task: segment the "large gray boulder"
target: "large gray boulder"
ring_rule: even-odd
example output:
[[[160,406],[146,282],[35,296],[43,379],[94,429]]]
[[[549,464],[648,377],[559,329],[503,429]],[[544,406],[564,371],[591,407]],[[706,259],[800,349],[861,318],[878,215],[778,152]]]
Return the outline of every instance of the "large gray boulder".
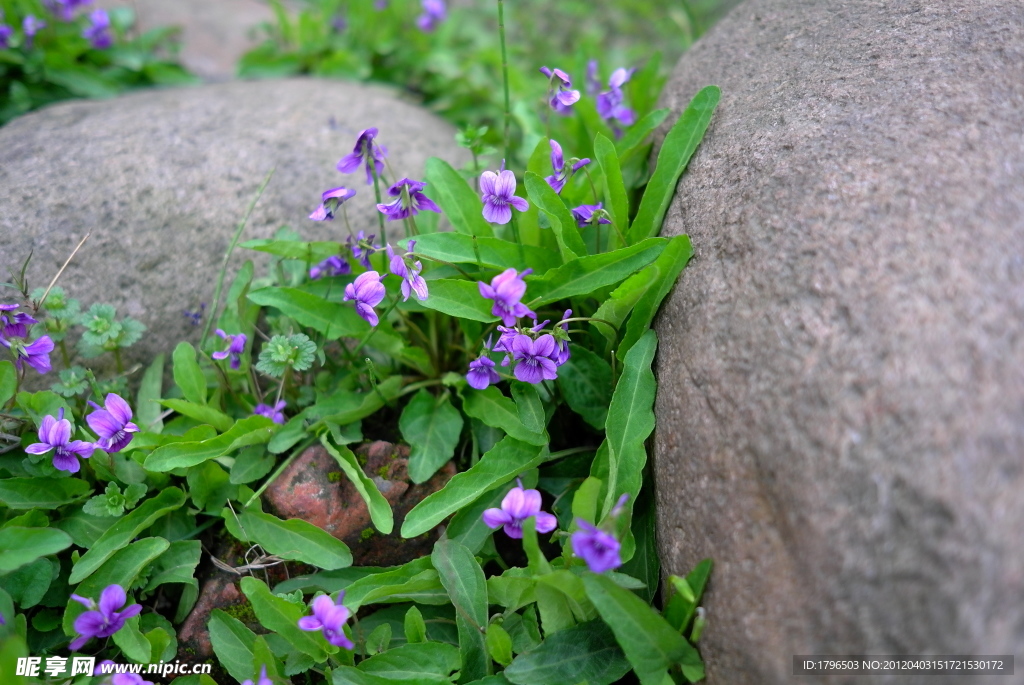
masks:
[[[656,324],[661,337],[655,451],[660,544],[667,573],[684,573],[705,556],[717,561],[706,603],[710,622],[701,644],[712,685],[791,683],[793,654],[1020,654],[1024,633],[1024,7],[1018,0],[848,0],[747,0],[680,60],[664,101],[678,111],[705,84],[721,85],[723,98],[705,140],[680,184],[662,234],[690,234],[696,253]],[[872,677],[871,682],[926,683],[928,676]],[[989,682],[981,677],[960,676],[958,683]],[[824,676],[807,682],[852,682]]]
[[[319,223],[306,218],[319,204],[321,191],[343,184],[358,191],[347,205],[353,228],[379,234],[373,187],[367,186],[362,171],[344,176],[334,169],[337,161],[352,150],[359,131],[375,125],[380,130],[378,140],[388,148],[390,167],[398,174],[421,179],[427,157],[439,156],[458,166],[467,158],[455,144],[453,127],[385,88],[334,81],[298,78],[285,80],[215,84],[195,88],[138,92],[112,101],[62,103],[16,120],[0,130],[0,238],[3,268],[16,269],[32,250],[28,277],[32,287],[45,287],[86,231],[92,235],[58,282],[86,308],[97,301],[116,305],[119,316],[129,315],[142,321],[149,329],[142,342],[131,348],[130,360],[145,363],[182,340],[197,341],[199,332],[182,313],[212,299],[217,272],[237,226],[267,173],[276,169],[243,234],[243,240],[270,237],[281,225],[289,225],[310,240],[341,240],[347,235],[342,220]],[[236,249],[226,284],[244,260],[259,253]]]

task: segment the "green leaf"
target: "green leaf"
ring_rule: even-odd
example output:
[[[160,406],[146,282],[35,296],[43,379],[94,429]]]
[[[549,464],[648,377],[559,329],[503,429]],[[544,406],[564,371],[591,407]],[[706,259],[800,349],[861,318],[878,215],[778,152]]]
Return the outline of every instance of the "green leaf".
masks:
[[[598,516],[600,495],[603,483],[600,479],[590,476],[584,480],[574,494],[572,504],[572,512],[574,519],[579,518],[589,522],[597,522]]]
[[[651,366],[657,346],[657,337],[654,331],[648,331],[630,351],[624,361],[623,372],[613,393],[606,424],[609,472],[607,480],[608,488],[602,514],[606,516],[623,493],[629,493],[631,503],[637,498],[642,482],[642,474],[647,458],[644,442],[654,429],[655,421],[653,410],[656,388],[656,383]]]
[[[426,308],[442,312],[451,316],[489,323],[499,320],[491,312],[493,302],[482,297],[475,282],[455,279],[439,279],[428,281],[429,291],[429,297],[420,304]]]
[[[72,539],[66,532],[49,528],[30,528],[18,526],[0,528],[0,573],[11,571],[42,557],[58,553],[72,544]]]
[[[274,307],[303,326],[308,326],[325,335],[326,340],[333,340],[343,337],[360,337],[370,330],[369,324],[358,315],[352,305],[330,302],[319,296],[297,288],[279,287],[271,287],[249,292],[248,299],[257,305]]]
[[[495,604],[503,607],[510,611],[516,611],[521,608],[536,601],[536,580],[532,577],[524,576],[524,569],[513,567],[500,576],[492,576],[487,579],[489,604]]]
[[[253,647],[257,636],[240,621],[219,609],[215,609],[211,612],[208,626],[210,641],[220,664],[232,677],[239,681],[254,678],[253,659]]]
[[[599,430],[604,429],[612,394],[613,379],[610,365],[603,359],[584,347],[573,345],[571,355],[558,374],[557,383],[569,407],[583,418],[590,425]]]
[[[440,398],[435,398],[427,389],[421,389],[404,408],[399,421],[399,428],[404,439],[411,447],[408,463],[408,473],[411,481],[417,484],[425,482],[452,457],[463,427],[462,414],[452,406],[447,393]]]
[[[236,457],[235,461],[230,470],[229,479],[232,484],[240,484],[249,483],[259,479],[268,474],[276,462],[276,457],[260,444],[242,449]],[[280,431],[275,435],[281,435]]]
[[[455,475],[442,490],[431,494],[414,507],[407,515],[401,530],[402,537],[411,538],[430,530],[452,513],[471,503],[488,490],[505,484],[521,473],[537,466],[549,457],[546,447],[532,446],[509,437],[505,437],[468,470]]]
[[[681,632],[687,627],[695,614],[712,569],[713,563],[711,559],[704,559],[697,566],[685,579],[672,575],[668,576],[669,582],[673,589],[673,594],[665,605],[664,616],[671,626]]]
[[[637,594],[651,605],[653,603],[660,577],[660,564],[655,535],[656,522],[653,498],[649,495],[649,487],[634,504],[631,531],[635,544],[634,554],[627,559],[623,553],[624,565],[617,570],[622,574],[627,574],[640,580],[646,587],[639,589]]]
[[[190,584],[195,581],[195,570],[199,563],[201,556],[201,542],[197,540],[179,540],[170,543],[169,548],[154,561],[149,572],[149,579],[145,589],[147,593],[152,591],[162,584],[171,583]]]
[[[671,240],[666,249],[653,264],[647,266],[623,281],[600,306],[593,316],[608,322],[615,327],[596,320],[592,323],[608,342],[609,350],[613,348],[623,330],[622,324],[632,312],[637,302],[647,291],[660,280],[661,274],[660,265],[672,248]]]
[[[257,239],[241,243],[239,247],[263,252],[290,259],[318,263],[332,256],[341,254],[341,247],[338,242],[326,241],[303,242],[299,241],[264,239]]]
[[[720,98],[720,89],[716,86],[707,86],[695,95],[686,109],[666,136],[659,153],[656,168],[645,190],[638,211],[627,236],[632,243],[657,235],[661,228],[663,217],[675,192],[678,180],[704,135]]]
[[[220,510],[228,499],[237,498],[238,488],[230,483],[227,472],[217,463],[212,461],[208,461],[188,469],[187,478],[189,493],[193,502],[196,507],[209,513],[214,513]]]
[[[549,250],[530,245],[522,245],[522,252],[516,243],[496,238],[482,238],[456,233],[434,233],[415,237],[414,254],[430,257],[452,263],[461,264],[478,264],[483,267],[499,269],[515,268],[519,271],[525,267],[524,262],[534,269],[534,273],[541,274],[563,263],[558,255]]]
[[[623,180],[618,156],[614,145],[609,139],[602,135],[598,135],[594,143],[596,159],[603,173],[605,195],[610,202],[605,208],[611,215],[613,224],[619,228],[623,235],[627,233],[629,225],[629,213],[628,198]]]
[[[388,623],[382,623],[372,630],[365,640],[365,652],[370,655],[377,654],[387,651],[392,638],[392,626]]]
[[[460,680],[468,681],[489,675],[489,663],[483,630],[488,623],[487,606],[487,587],[483,571],[471,552],[457,542],[443,539],[435,544],[431,559],[440,576],[441,581],[448,592],[455,607],[462,659],[462,668]]]
[[[79,583],[95,571],[118,550],[129,544],[135,537],[163,515],[179,508],[185,503],[186,498],[184,493],[175,486],[163,490],[156,496],[146,501],[112,525],[80,559],[73,567],[69,580],[71,584]]]
[[[138,625],[140,620],[138,616],[134,616],[126,621],[123,627],[112,636],[114,642],[128,659],[136,663],[147,664],[151,661],[152,645],[139,630]]]
[[[353,582],[345,588],[345,605],[355,612],[365,604],[402,602],[412,600],[424,604],[447,604],[449,599],[429,558],[421,557],[394,569],[368,575]]]
[[[251,416],[236,422],[230,430],[217,437],[205,440],[176,442],[165,445],[154,450],[146,459],[144,466],[147,470],[159,472],[169,471],[176,468],[193,466],[227,454],[241,447],[268,442],[276,430],[276,426],[270,418],[263,416]]]
[[[517,657],[504,672],[507,679],[518,685],[561,685],[586,682],[590,685],[609,685],[619,680],[630,670],[631,666],[616,641],[611,630],[600,618],[562,630],[545,640],[539,647]]]
[[[632,126],[629,130],[616,144],[619,159],[624,159],[642,145],[646,139],[667,117],[672,111],[668,108],[662,108],[651,112],[646,115],[638,122]]]
[[[22,566],[16,571],[4,575],[2,579],[3,589],[7,591],[22,610],[26,610],[40,603],[47,593],[52,583],[59,575],[60,567],[58,561],[41,558]],[[8,613],[3,615],[8,616],[13,615]]]
[[[500,429],[509,436],[521,441],[538,446],[547,444],[549,440],[547,433],[531,431],[521,421],[518,410],[512,400],[504,396],[497,387],[491,386],[483,390],[467,389],[464,394],[463,410],[468,416],[478,419],[487,425]]]
[[[313,633],[304,631],[298,628],[298,621],[305,613],[303,609],[285,599],[271,594],[265,583],[255,578],[246,576],[240,582],[242,591],[250,601],[254,612],[262,625],[271,631],[276,632],[298,650],[308,655],[318,662],[324,662],[327,658],[323,638]]]
[[[7,360],[0,362],[0,407],[4,406],[15,395],[17,387],[17,372],[13,363]]]
[[[394,524],[393,510],[387,500],[380,492],[373,480],[366,475],[352,451],[346,446],[334,446],[325,433],[321,438],[321,442],[325,448],[334,458],[366,503],[374,526],[382,533],[386,535],[392,532]]]
[[[483,206],[480,197],[473,189],[447,162],[432,156],[426,162],[426,180],[429,189],[427,193],[441,208],[457,232],[480,237],[493,237],[493,231],[490,225],[483,217]]]
[[[486,644],[489,654],[494,661],[505,667],[509,666],[513,659],[512,648],[512,640],[508,633],[498,623],[493,623],[488,626],[486,636]]]
[[[557,589],[547,584],[538,584],[536,588],[537,605],[544,634],[546,638],[571,627],[576,623],[567,597]]]
[[[620,588],[610,579],[599,575],[588,573],[582,579],[588,596],[603,620],[611,629],[617,641],[643,684],[662,685],[663,681],[661,674],[674,663],[693,665],[702,663],[695,649],[650,606],[630,591]]]
[[[584,257],[570,261],[558,268],[550,271],[543,277],[530,279],[529,284],[536,299],[530,301],[530,307],[537,307],[571,297],[590,294],[599,289],[617,283],[654,261],[664,250],[669,241],[662,238],[651,238],[636,244],[610,252]]]
[[[498,508],[506,493],[503,488],[496,488],[478,497],[474,502],[459,509],[449,521],[446,527],[446,534],[448,538],[459,542],[468,548],[475,554],[479,553],[493,532],[482,520],[483,511],[489,508]]]
[[[325,400],[320,401],[303,412],[307,417],[338,425],[346,425],[371,415],[383,407],[386,401],[390,402],[397,397],[402,387],[403,381],[400,376],[392,376],[379,383],[375,390],[365,393],[339,392]]]
[[[563,261],[567,262],[587,254],[587,250],[579,231],[575,220],[561,198],[553,191],[543,177],[528,171],[525,176],[525,184],[530,199],[547,217],[555,234]]]
[[[171,409],[180,414],[212,426],[219,432],[229,431],[235,425],[235,420],[215,408],[205,404],[196,404],[182,399],[165,399],[159,400],[159,404]]]
[[[206,393],[207,389],[205,377],[196,359],[195,349],[188,342],[181,342],[176,347],[172,355],[173,369],[173,375],[175,382],[182,391],[184,397],[192,403],[202,405],[206,403]]]
[[[360,671],[385,677],[391,682],[405,682],[412,681],[445,684],[452,682],[450,674],[460,668],[460,654],[457,648],[448,644],[437,642],[421,642],[401,645],[361,662],[358,667]]]
[[[418,643],[426,641],[426,626],[421,611],[414,605],[409,608],[405,616],[403,624],[406,641],[411,644]]]
[[[533,433],[543,433],[546,429],[546,415],[538,391],[533,384],[518,382],[513,382],[511,386],[512,395],[515,402],[519,419],[527,430]]]
[[[13,478],[0,480],[0,502],[12,509],[53,509],[80,499],[92,491],[89,485],[85,480],[70,478],[57,478],[30,477],[26,478]]]
[[[243,510],[236,524],[234,512],[226,508],[222,513],[230,532],[240,540],[259,543],[267,552],[283,559],[300,561],[329,571],[352,565],[352,556],[347,545],[315,525],[299,519],[283,520],[268,514],[249,509]]]
[[[633,345],[649,328],[662,301],[675,284],[676,280],[693,253],[691,244],[688,236],[683,235],[671,238],[668,245],[652,266],[657,269],[657,280],[641,294],[634,305],[617,353],[618,358],[622,360]]]

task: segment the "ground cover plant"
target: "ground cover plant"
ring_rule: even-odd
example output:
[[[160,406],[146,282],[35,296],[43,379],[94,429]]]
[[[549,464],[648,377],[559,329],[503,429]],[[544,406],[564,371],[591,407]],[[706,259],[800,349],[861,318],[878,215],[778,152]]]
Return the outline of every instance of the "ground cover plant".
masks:
[[[209,630],[217,676],[179,675],[174,683],[529,683],[698,682],[704,674],[696,644],[704,623],[698,604],[712,567],[704,561],[688,577],[670,577],[667,602],[656,602],[660,578],[645,442],[654,427],[652,363],[658,343],[650,322],[692,253],[688,238],[657,236],[677,181],[715,112],[719,89],[705,87],[671,127],[652,164],[650,138],[669,112],[653,109],[660,81],[655,69],[594,71],[592,93],[581,92],[579,75],[552,61],[535,69],[544,97],[532,125],[514,127],[515,107],[507,73],[496,78],[502,104],[496,120],[461,132],[475,162],[463,171],[431,158],[421,179],[389,166],[387,131],[369,128],[339,146],[339,186],[323,191],[305,226],[239,246],[273,256],[265,275],[248,263],[235,275],[221,270],[208,308],[191,314],[203,329],[200,344],[179,343],[169,359],[157,358],[134,385],[122,373],[105,380],[69,363],[72,341],[84,357],[111,354],[121,372],[120,351],[144,335],[141,325],[100,303],[84,307],[56,286],[32,290],[16,272],[0,306],[0,342],[11,357],[0,363],[0,619],[0,670],[6,682],[142,683],[160,679],[155,675],[75,673],[75,656],[123,664],[155,664],[181,657],[177,630],[199,597],[197,570],[212,562],[203,545],[232,540],[246,552],[238,583],[249,610],[211,612]],[[390,568],[355,566],[351,548],[314,524],[268,512],[263,495],[282,472],[311,446],[322,446],[365,503],[373,522],[368,535],[397,533],[412,541],[445,526],[430,554]],[[423,484],[452,460],[459,472],[399,520],[355,451],[365,438],[407,443],[409,479]],[[357,192],[375,193],[379,214],[374,225],[350,225],[344,204]],[[51,373],[62,365],[50,391],[26,392],[25,376]],[[524,166],[514,168],[515,147],[530,146]],[[40,659],[27,677],[16,671],[28,656]],[[405,238],[384,240],[386,227],[399,225]],[[297,571],[286,578],[270,571],[289,566]],[[502,132],[491,144],[482,126]],[[162,385],[167,364],[175,382]],[[504,163],[487,146],[507,151]]]
[[[177,85],[196,82],[174,59],[176,48],[173,29],[158,29],[139,35],[133,28],[133,11],[123,7],[108,11],[89,0],[0,0],[0,126],[16,117],[54,102],[77,97],[96,98],[110,97],[132,88],[160,85]]]

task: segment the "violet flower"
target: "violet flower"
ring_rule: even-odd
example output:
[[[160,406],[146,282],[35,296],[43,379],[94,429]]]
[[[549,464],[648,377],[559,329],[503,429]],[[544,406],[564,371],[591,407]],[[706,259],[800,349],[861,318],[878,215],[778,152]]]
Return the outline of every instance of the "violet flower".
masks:
[[[407,302],[410,292],[414,292],[418,300],[423,301],[428,298],[428,288],[424,279],[420,274],[423,266],[419,260],[411,261],[408,254],[414,250],[415,240],[409,240],[407,254],[403,256],[395,254],[389,243],[386,248],[389,260],[389,268],[392,274],[402,278],[401,289],[403,300]]]
[[[56,469],[75,473],[80,470],[79,458],[90,458],[97,445],[79,440],[70,441],[73,432],[71,422],[64,418],[64,409],[60,408],[56,419],[51,414],[44,417],[38,429],[39,442],[26,446],[25,451],[30,454],[44,454],[54,449],[53,465]]]
[[[598,113],[603,119],[610,122],[614,120],[623,126],[631,126],[635,121],[635,112],[624,105],[624,94],[621,87],[631,79],[634,69],[619,68],[614,71],[609,80],[609,90],[599,94],[596,99],[596,105]],[[621,133],[616,127],[617,135]]]
[[[240,368],[241,361],[240,356],[244,351],[247,340],[247,336],[243,334],[228,335],[223,330],[219,328],[215,330],[215,334],[228,342],[228,346],[225,350],[213,352],[211,357],[216,360],[222,360],[230,357],[230,367],[236,370]]]
[[[75,9],[80,6],[84,6],[90,4],[92,0],[44,0],[44,5],[52,12],[64,21],[70,21],[74,18],[73,14]]]
[[[590,95],[596,95],[600,90],[602,85],[598,73],[599,64],[597,60],[593,59],[588,61],[586,73],[586,92]]]
[[[566,167],[563,156],[563,152],[559,143],[553,139],[549,141],[551,149],[551,162],[555,174],[545,178],[545,180],[556,193],[560,193],[568,179],[580,169],[592,161],[588,158],[570,160],[572,163],[570,167]]]
[[[491,171],[484,171],[480,179],[480,187],[482,191],[483,209],[482,214],[487,221],[499,224],[507,224],[512,218],[511,206],[521,212],[529,210],[529,205],[526,199],[514,195],[516,188],[516,179],[514,173],[510,170],[501,170],[499,174]]]
[[[316,280],[324,276],[333,276],[346,275],[351,273],[351,266],[347,261],[336,255],[328,258],[310,268],[309,275],[310,279]]]
[[[423,13],[417,19],[417,25],[423,32],[432,32],[446,17],[446,8],[444,0],[422,0]]]
[[[564,338],[560,335],[556,336],[557,353],[554,359],[556,366],[561,366],[570,358],[571,354],[569,350],[569,341],[568,337],[569,323],[561,323],[561,328],[565,333]],[[566,309],[563,315],[563,320],[572,317],[572,309]]]
[[[9,40],[15,30],[9,25],[0,23],[0,49],[7,49],[9,46]]]
[[[602,210],[604,205],[600,202],[593,205],[581,205],[575,208],[571,209],[572,216],[576,219],[578,227],[584,227],[591,224],[611,224],[610,220]]]
[[[348,26],[348,22],[344,14],[338,13],[331,19],[331,27],[333,31],[340,34],[346,30]]]
[[[201,303],[199,309],[194,312],[186,310],[183,310],[183,315],[190,319],[193,325],[196,326],[200,325],[202,317],[206,307],[206,303]]]
[[[544,66],[539,69],[549,79],[551,96],[550,107],[561,114],[570,114],[571,106],[580,99],[580,91],[571,89],[571,79],[567,73],[557,68],[553,69]]]
[[[24,17],[22,25],[23,31],[25,35],[25,48],[31,49],[36,33],[47,26],[46,22],[39,19],[30,14]]]
[[[388,0],[374,0],[374,9],[378,11],[382,11],[388,8]]]
[[[349,616],[349,611],[342,603],[344,593],[343,589],[339,594],[337,602],[332,602],[328,595],[321,595],[314,599],[311,605],[313,616],[304,616],[298,620],[298,628],[307,631],[321,630],[324,637],[330,644],[348,649],[354,649],[354,645],[344,633],[344,624]]]
[[[314,212],[309,215],[309,218],[315,221],[328,221],[333,220],[337,208],[346,201],[354,196],[356,192],[345,187],[341,186],[327,190],[322,193],[322,202]]]
[[[102,591],[98,605],[95,601],[73,594],[69,597],[91,609],[76,617],[73,627],[80,636],[71,642],[69,647],[72,651],[76,651],[92,638],[106,638],[120,630],[128,619],[140,613],[143,608],[138,604],[132,604],[117,612],[127,601],[126,591],[119,585],[114,584],[108,586]]]
[[[17,337],[24,338],[28,336],[28,326],[39,322],[31,316],[23,312],[15,314],[0,313],[0,336],[7,337]],[[0,304],[0,312],[12,312],[20,307],[18,304]]]
[[[365,164],[367,184],[373,184],[374,170],[379,178],[384,172],[384,160],[387,154],[386,148],[375,143],[374,139],[378,133],[378,128],[372,127],[360,132],[352,153],[345,156],[337,164],[338,171],[345,173],[353,173],[361,163]]]
[[[268,676],[266,672],[266,664],[261,665],[261,669],[258,680],[254,683],[252,679],[247,679],[240,684],[242,685],[273,685],[273,681]]]
[[[378,316],[373,308],[383,300],[386,291],[382,283],[380,275],[375,271],[367,271],[356,278],[354,282],[347,285],[345,289],[344,301],[354,300],[357,313],[372,326],[377,326],[379,322]]]
[[[484,390],[492,384],[497,383],[501,380],[500,375],[494,370],[495,366],[495,362],[485,355],[469,363],[469,370],[466,376],[467,381],[470,387],[480,390]]]
[[[271,419],[274,423],[279,424],[285,423],[285,419],[283,411],[286,406],[286,401],[281,400],[276,402],[273,406],[262,403],[257,404],[253,412],[254,415],[264,416]]]
[[[425,182],[411,180],[404,177],[389,188],[388,195],[398,198],[390,203],[377,204],[378,210],[387,216],[388,221],[400,220],[416,215],[421,211],[430,211],[440,213],[441,209],[429,198],[420,191],[427,186]]]
[[[110,32],[110,20],[108,14],[104,9],[99,8],[90,13],[90,25],[83,31],[82,36],[90,41],[92,45],[95,49],[105,49],[110,47],[113,43],[113,38]]]
[[[518,318],[526,316],[536,317],[536,314],[525,305],[520,302],[526,291],[526,284],[523,278],[532,272],[532,268],[528,268],[520,274],[513,268],[509,268],[494,278],[489,285],[483,282],[478,282],[479,293],[485,298],[494,300],[492,314],[502,319],[505,326],[514,326]]]
[[[54,349],[54,343],[49,336],[45,335],[30,343],[26,344],[23,338],[14,338],[10,340],[0,337],[0,344],[10,349],[13,356],[16,368],[20,371],[24,362],[31,366],[40,374],[48,373],[51,369],[51,363],[49,357],[50,352]]]
[[[493,529],[503,527],[506,534],[512,538],[519,539],[523,538],[522,522],[531,517],[535,517],[535,530],[539,533],[549,533],[557,527],[557,519],[551,514],[541,511],[541,495],[537,489],[523,489],[521,480],[517,479],[518,485],[510,490],[503,499],[500,508],[491,508],[484,511],[482,517],[484,524]]]
[[[617,568],[623,564],[619,553],[621,545],[614,536],[577,517],[576,522],[580,528],[570,536],[570,541],[574,555],[584,560],[591,571],[595,573],[600,573]]]
[[[96,410],[85,418],[90,428],[101,438],[95,445],[107,453],[117,453],[130,443],[132,438],[131,434],[140,430],[138,426],[131,421],[133,417],[132,410],[126,401],[115,393],[110,393],[106,396],[103,408],[91,401],[87,402]]]
[[[375,234],[371,234],[367,239],[363,231],[359,231],[354,238],[350,235],[346,240],[346,243],[350,248],[356,260],[367,269],[371,268],[369,256],[375,252],[381,250],[381,245],[374,242]]]
[[[557,376],[557,366],[555,360],[557,356],[557,347],[553,336],[549,334],[542,335],[535,340],[524,334],[519,334],[512,341],[513,358],[517,363],[514,369],[515,376],[518,380],[536,385],[544,380],[554,380]]]

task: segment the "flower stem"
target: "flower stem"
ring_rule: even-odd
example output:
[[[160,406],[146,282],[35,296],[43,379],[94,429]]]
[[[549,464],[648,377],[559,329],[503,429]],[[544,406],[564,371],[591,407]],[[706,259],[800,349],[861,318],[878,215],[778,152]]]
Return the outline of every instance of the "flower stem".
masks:
[[[504,21],[503,0],[498,0],[498,27],[500,39],[500,44],[502,60],[502,67],[504,94],[504,131],[505,155],[506,163],[511,164],[511,152],[510,129],[511,118],[507,53]]]
[[[376,171],[376,167],[371,164],[373,177],[376,201],[378,205],[382,203],[382,198],[381,194],[379,177]],[[385,240],[385,231],[383,214],[378,210],[377,215],[381,238]]]

